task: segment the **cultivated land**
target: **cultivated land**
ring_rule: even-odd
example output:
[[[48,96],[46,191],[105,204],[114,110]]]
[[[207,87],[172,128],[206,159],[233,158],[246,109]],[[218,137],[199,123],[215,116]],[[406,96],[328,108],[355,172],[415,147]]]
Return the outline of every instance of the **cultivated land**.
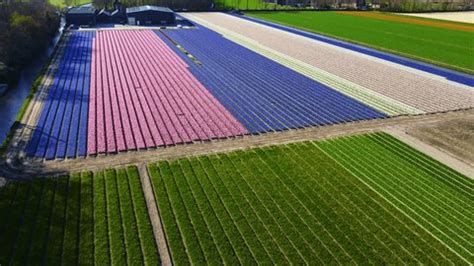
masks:
[[[271,263],[275,262],[310,263],[317,261],[321,263],[443,263],[466,264],[474,259],[469,248],[471,236],[469,224],[474,202],[471,196],[474,181],[443,165],[385,133],[373,133],[362,135],[249,149],[148,164],[148,174],[142,172],[141,182],[136,167],[92,173],[86,172],[63,177],[11,182],[0,190],[2,217],[10,218],[0,226],[2,247],[0,262],[14,264],[35,261],[57,264],[119,263],[156,265],[160,259],[150,220],[160,218],[172,261],[178,265],[193,263]],[[158,207],[159,216],[148,216],[145,199]],[[147,189],[142,193],[143,178],[150,178],[153,190]]]
[[[314,32],[357,43],[378,49],[395,53],[447,67],[474,74],[474,56],[473,47],[469,45],[474,35],[474,26],[463,24],[458,24],[446,22],[438,22],[424,23],[427,21],[419,18],[425,25],[421,25],[413,17],[413,21],[401,23],[397,21],[407,18],[393,15],[384,15],[377,13],[363,13],[370,15],[359,16],[355,13],[351,12],[344,13],[336,12],[261,12],[247,14],[251,16]],[[444,27],[436,27],[440,24],[449,24],[451,29]]]
[[[372,134],[326,141],[276,146],[160,163],[148,167],[174,261],[179,265],[188,261],[195,263],[275,263],[279,262],[302,263],[376,263],[462,263],[473,259],[469,248],[469,214],[472,209],[472,199],[468,195],[473,182],[406,146],[386,134]],[[363,152],[357,154],[356,149]]]
[[[433,19],[442,20],[465,23],[474,24],[474,11],[467,11],[465,12],[447,12],[425,13],[403,13],[403,15],[416,17]]]
[[[28,181],[11,181],[0,189],[0,264],[147,264],[265,264],[274,263],[313,264],[412,264],[473,264],[474,258],[472,225],[474,170],[470,157],[474,98],[474,77],[422,64],[326,38],[229,15],[188,13],[183,15],[197,23],[197,28],[185,29],[131,28],[73,31],[67,33],[7,152],[5,161],[0,162],[0,174],[13,179],[33,179]]]
[[[42,263],[50,265],[62,264],[73,265],[139,264],[156,265],[160,262],[152,231],[138,172],[134,166],[126,169],[108,170],[103,172],[75,174],[66,177],[39,179],[30,182],[24,181],[11,182],[0,191],[0,213],[3,218],[0,227],[1,237],[0,264],[32,264]]]

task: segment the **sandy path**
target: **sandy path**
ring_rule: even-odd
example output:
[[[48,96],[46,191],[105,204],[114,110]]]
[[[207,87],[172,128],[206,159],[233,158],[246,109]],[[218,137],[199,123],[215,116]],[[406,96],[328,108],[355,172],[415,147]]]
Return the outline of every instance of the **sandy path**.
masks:
[[[444,12],[422,13],[400,13],[396,15],[401,15],[426,18],[443,20],[457,22],[474,24],[474,11],[467,11],[463,12]]]
[[[336,13],[347,15],[357,16],[377,19],[396,22],[429,26],[447,29],[464,31],[469,32],[474,32],[474,26],[457,24],[446,22],[436,21],[432,21],[420,19],[413,17],[406,17],[395,15],[391,15],[375,12],[354,12],[352,11],[348,12],[340,11]],[[430,17],[433,18],[435,17]]]
[[[405,130],[399,127],[394,127],[383,130],[386,132],[395,137],[401,141],[422,152],[455,170],[464,175],[474,180],[474,167],[456,158],[450,154],[435,148],[436,147],[431,146],[412,136],[407,134]]]
[[[146,202],[148,212],[151,222],[156,243],[159,253],[162,265],[172,265],[172,262],[166,239],[165,234],[157,205],[154,194],[150,179],[145,165],[141,164],[138,168],[144,194]]]
[[[256,42],[264,46],[296,59],[348,81],[407,105],[429,113],[474,107],[474,90],[466,86],[447,81],[439,77],[411,69],[403,66],[378,59],[294,34],[221,13],[187,13],[182,15],[190,19],[196,18],[232,31]]]

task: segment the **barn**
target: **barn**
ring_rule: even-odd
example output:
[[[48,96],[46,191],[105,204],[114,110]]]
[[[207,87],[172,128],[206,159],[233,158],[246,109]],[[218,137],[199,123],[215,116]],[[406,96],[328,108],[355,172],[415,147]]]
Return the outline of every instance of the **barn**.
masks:
[[[80,26],[95,26],[97,22],[96,19],[97,14],[97,10],[94,7],[90,6],[80,6],[78,7],[73,7],[68,10],[66,14],[66,24],[67,26],[71,25]]]
[[[126,11],[128,23],[134,25],[171,25],[175,24],[176,20],[175,14],[170,8],[146,5],[142,6],[127,8]]]

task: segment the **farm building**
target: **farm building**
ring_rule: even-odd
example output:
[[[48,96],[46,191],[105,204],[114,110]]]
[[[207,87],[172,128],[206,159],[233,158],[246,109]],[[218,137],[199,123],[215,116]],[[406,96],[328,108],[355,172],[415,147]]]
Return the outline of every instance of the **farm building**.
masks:
[[[96,25],[97,21],[97,9],[91,6],[79,6],[81,7],[76,7],[70,8],[66,14],[66,25],[72,25],[81,26],[83,25],[92,26]]]
[[[171,9],[164,7],[152,6],[147,5],[143,6],[127,8],[126,12],[129,24],[138,25],[166,25],[175,24],[176,20],[175,14]]]
[[[103,9],[97,13],[96,22],[100,24],[103,23],[111,23],[112,21],[111,16],[111,12],[108,11],[104,9]]]

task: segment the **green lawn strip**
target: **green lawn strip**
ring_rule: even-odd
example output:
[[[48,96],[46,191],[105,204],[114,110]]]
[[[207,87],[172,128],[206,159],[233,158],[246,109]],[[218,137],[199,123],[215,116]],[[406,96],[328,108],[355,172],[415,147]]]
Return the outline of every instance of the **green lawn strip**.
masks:
[[[175,216],[181,232],[187,251],[189,255],[191,264],[205,264],[206,262],[205,256],[203,252],[202,247],[198,239],[196,229],[191,221],[184,203],[177,187],[174,181],[175,177],[172,172],[169,165],[167,161],[163,161],[158,163],[160,171],[163,177],[164,184],[168,195],[173,212]]]
[[[44,261],[44,265],[60,265],[61,263],[63,243],[66,217],[66,207],[70,192],[68,188],[69,177],[61,177],[56,179],[58,183],[55,192],[54,200],[53,205],[53,212],[51,216],[51,220],[49,226],[49,231],[47,239],[47,244]]]
[[[156,265],[160,264],[160,259],[153,232],[150,220],[147,209],[145,198],[143,192],[139,175],[138,170],[135,166],[131,166],[127,168],[128,183],[129,182],[131,197],[135,214],[141,248],[143,255],[143,261],[145,265]]]
[[[431,222],[433,226],[444,232],[460,245],[466,247],[471,242],[466,238],[471,230],[452,214],[453,210],[448,209],[450,206],[441,206],[445,204],[437,198],[432,196],[433,191],[424,190],[417,174],[420,174],[418,167],[405,160],[399,160],[396,155],[387,150],[383,150],[383,146],[374,145],[374,142],[367,138],[367,136],[356,136],[350,139],[342,139],[338,143],[349,145],[357,152],[352,153],[354,158],[358,153],[358,159],[362,157],[361,154],[365,154],[366,162],[370,162],[365,165],[372,171],[372,179],[391,193],[395,198],[404,203],[399,205],[400,208],[411,209],[416,214]],[[393,169],[396,171],[389,171],[386,169]]]
[[[262,191],[261,196],[264,202],[274,202],[275,207],[269,211],[279,216],[276,219],[281,222],[286,222],[282,226],[285,230],[289,239],[295,246],[302,255],[307,263],[320,259],[312,248],[310,243],[314,243],[319,240],[317,236],[322,233],[318,230],[314,230],[321,221],[318,221],[301,201],[294,194],[300,191],[294,191],[295,187],[289,188],[285,178],[276,174],[261,161],[258,155],[251,150],[243,152],[236,152],[239,157],[243,165],[251,175],[249,175],[249,183],[253,188],[261,187]],[[267,208],[271,208],[271,204],[266,204]]]
[[[207,263],[217,265],[223,263],[223,259],[215,243],[208,226],[203,217],[202,212],[197,203],[195,198],[190,189],[185,176],[178,160],[170,162],[169,165],[171,171],[174,178],[173,179],[178,190],[190,220],[194,227],[196,235],[201,247]],[[189,168],[186,174],[189,174]]]
[[[77,173],[71,175],[69,179],[69,183],[68,188],[69,192],[67,201],[67,205],[65,223],[65,227],[63,244],[62,259],[62,264],[69,265],[73,265],[78,263],[78,255],[79,241],[78,237],[80,208],[81,190],[81,174]]]
[[[243,182],[242,178],[227,157],[210,156],[199,158],[211,182],[216,189],[217,197],[220,197],[223,201],[236,224],[242,230],[242,234],[248,246],[258,262],[267,263],[274,263],[274,261],[285,262],[289,262],[284,254],[281,246],[279,246],[274,237],[271,230],[273,225],[266,223],[259,210],[263,207],[254,203],[238,184]],[[252,241],[253,238],[259,241]]]
[[[94,264],[94,219],[93,176],[92,172],[83,172],[81,178],[81,201],[79,234],[80,238],[79,253],[79,265],[90,265]]]
[[[147,166],[153,188],[159,211],[161,220],[162,220],[166,238],[169,246],[172,259],[175,265],[186,265],[190,264],[189,254],[187,253],[182,234],[182,232],[173,212],[166,188],[164,184],[163,177],[157,165],[153,164]]]
[[[31,184],[26,182],[18,182],[18,190],[16,194],[13,202],[10,206],[7,211],[7,215],[8,219],[2,225],[2,229],[0,237],[0,257],[0,262],[3,266],[9,263],[11,255],[12,254],[15,241],[21,222],[22,217],[24,209],[28,206],[28,201],[31,189]]]
[[[255,231],[250,227],[251,222],[242,214],[241,210],[232,196],[224,185],[207,157],[191,158],[190,163],[196,178],[200,185],[214,211],[215,215],[219,220],[240,263],[245,264],[256,264],[257,260],[265,258],[267,256],[263,250]]]
[[[267,195],[265,193],[264,189],[252,182],[253,177],[248,169],[244,167],[242,162],[239,160],[239,156],[235,153],[220,156],[228,158],[229,167],[233,165],[241,177],[234,180],[236,185],[240,187],[241,190],[251,205],[255,206],[255,211],[264,224],[265,223],[275,242],[276,247],[280,249],[284,256],[284,259],[289,261],[291,263],[302,262],[303,259],[292,242],[288,239],[287,234],[286,227],[290,225],[281,214],[281,210],[279,210],[274,201]]]
[[[31,237],[34,231],[35,225],[35,220],[37,216],[41,203],[42,197],[42,191],[44,183],[41,179],[37,179],[32,182],[31,180],[29,197],[25,203],[25,207],[20,219],[19,223],[19,227],[16,236],[13,240],[8,246],[13,246],[13,250],[9,257],[10,264],[18,265],[19,264],[24,264],[26,259],[25,253],[27,250],[30,244]]]
[[[239,259],[237,258],[236,254],[219,218],[217,217],[215,212],[211,205],[207,196],[196,176],[195,171],[189,161],[188,159],[178,161],[179,162],[187,182],[187,185],[191,191],[201,214],[212,237],[216,247],[224,263],[230,265],[235,265],[239,263]]]
[[[357,223],[348,223],[346,219],[350,217],[355,220],[353,215],[340,203],[338,199],[334,199],[334,195],[338,195],[340,191],[334,191],[332,195],[326,184],[320,184],[325,182],[322,176],[318,176],[318,172],[304,170],[299,167],[301,162],[289,158],[285,158],[285,153],[275,147],[270,148],[256,149],[255,151],[262,163],[262,169],[266,169],[267,172],[271,172],[280,177],[280,182],[283,182],[287,188],[287,194],[294,194],[298,199],[298,203],[297,207],[302,214],[306,210],[305,221],[317,220],[310,225],[312,230],[320,226],[321,220],[326,220],[330,226],[337,225],[333,230],[337,240],[357,261],[368,263],[380,264],[382,260],[373,250],[372,245],[375,243],[368,243],[360,234],[365,229],[360,227]],[[344,218],[336,223],[333,219],[338,218],[338,213],[344,213]],[[308,185],[312,179],[316,179],[315,184]],[[324,234],[318,230],[318,236]],[[316,243],[320,241],[319,239],[311,242]],[[348,237],[340,237],[345,234]],[[308,176],[306,173],[312,173]],[[317,188],[315,192],[313,188]],[[337,210],[338,212],[332,211]]]
[[[332,12],[301,12],[261,12],[251,13],[247,15],[321,34],[385,51],[443,66],[469,73],[474,73],[474,56],[473,47],[466,45],[472,37],[474,33],[455,30],[444,29],[422,25],[402,23],[336,13]]]
[[[473,212],[473,200],[455,191],[448,185],[441,183],[441,186],[437,186],[437,180],[442,179],[437,176],[437,174],[430,171],[400,154],[391,147],[384,139],[380,139],[375,135],[370,134],[365,137],[382,150],[386,150],[385,154],[391,154],[391,164],[399,163],[397,165],[409,165],[412,167],[406,167],[400,168],[399,175],[403,178],[409,176],[411,177],[407,179],[403,179],[403,183],[416,190],[424,193],[424,197],[427,198],[430,206],[437,206],[445,210],[450,216],[449,218],[463,230],[470,230],[471,226],[468,226],[471,220],[470,216]]]
[[[334,203],[329,202],[328,207],[337,211],[340,215],[335,214],[331,217],[338,223],[344,223],[349,218],[354,226],[353,230],[361,234],[362,241],[364,240],[368,242],[368,246],[373,248],[375,253],[371,255],[375,261],[382,260],[393,262],[402,260],[402,263],[416,263],[415,260],[430,261],[430,257],[425,255],[424,250],[420,250],[417,245],[418,240],[418,236],[415,235],[413,240],[406,237],[413,231],[401,232],[400,228],[393,226],[393,220],[389,219],[389,214],[376,202],[377,197],[373,197],[365,190],[369,190],[363,184],[359,182],[351,175],[314,147],[308,146],[304,144],[297,144],[286,147],[279,147],[278,153],[283,155],[279,162],[283,167],[286,161],[294,160],[298,162],[297,167],[293,168],[300,168],[299,174],[307,172],[318,173],[316,178],[311,178],[301,179],[307,181],[302,186],[314,189],[316,194],[321,194],[320,196],[323,200],[327,198],[342,205],[343,210],[338,211]],[[288,175],[292,174],[292,170],[287,167],[288,171]],[[326,189],[326,193],[321,192]]]
[[[107,203],[104,172],[99,172],[94,174],[93,179],[93,207],[94,245],[94,265],[107,265],[111,264],[110,259],[109,236],[108,224]]]
[[[107,210],[108,233],[109,237],[110,260],[111,264],[118,265],[124,265],[127,263],[127,259],[121,215],[121,209],[118,192],[116,180],[116,171],[111,169],[105,171],[105,183]]]
[[[57,183],[55,179],[49,179],[43,181],[45,182],[44,186],[40,205],[38,213],[35,219],[36,226],[35,227],[30,242],[30,246],[26,258],[28,259],[27,264],[31,265],[41,261],[44,255],[49,230],[49,226],[52,213],[56,187]]]
[[[440,187],[445,187],[444,190],[447,190],[446,186],[450,186],[449,190],[453,192],[456,198],[460,197],[464,199],[472,196],[474,189],[474,180],[468,178],[463,176],[454,170],[434,159],[402,142],[390,135],[385,133],[377,133],[370,136],[386,145],[386,147],[396,152],[418,166],[423,168],[432,173],[432,181]]]
[[[339,163],[357,177],[373,189],[399,210],[412,219],[420,226],[443,241],[448,246],[452,248],[455,243],[447,236],[443,234],[439,234],[439,231],[430,224],[431,220],[413,218],[412,216],[419,217],[415,211],[409,210],[403,205],[405,203],[393,197],[389,191],[372,180],[378,178],[373,175],[373,170],[367,168],[364,163],[360,164],[353,156],[356,154],[350,154],[350,148],[343,146],[339,143],[340,139],[318,143],[318,146],[326,152]],[[367,159],[359,154],[356,155],[363,159]],[[444,253],[445,254],[451,255],[449,251]],[[449,258],[455,260],[458,258]]]
[[[135,264],[138,265],[143,264],[143,254],[142,254],[139,236],[136,222],[134,209],[129,187],[127,174],[126,169],[119,169],[116,176],[117,182],[117,187],[119,198],[121,215],[123,227],[124,235],[124,239],[127,257],[127,264],[131,265]]]

